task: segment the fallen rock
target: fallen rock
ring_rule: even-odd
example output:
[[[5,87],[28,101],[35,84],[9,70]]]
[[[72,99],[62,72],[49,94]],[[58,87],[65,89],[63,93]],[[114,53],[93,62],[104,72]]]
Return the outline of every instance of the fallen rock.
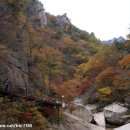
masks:
[[[104,114],[105,113],[102,112],[94,114],[94,119],[98,126],[105,128],[106,127],[105,123],[105,119]]]
[[[113,129],[115,130],[130,130],[130,123],[127,124],[122,126],[118,128]]]
[[[123,106],[123,104],[118,103],[114,103],[110,105],[109,105],[104,108],[104,115],[107,121],[107,122],[115,124],[121,124],[125,123],[128,119],[128,118],[123,117],[128,114],[128,109]]]
[[[93,117],[92,113],[88,110],[87,109],[85,106],[81,105],[77,105],[76,109],[71,112],[71,114],[76,116],[84,120],[84,121],[91,122],[93,118]]]

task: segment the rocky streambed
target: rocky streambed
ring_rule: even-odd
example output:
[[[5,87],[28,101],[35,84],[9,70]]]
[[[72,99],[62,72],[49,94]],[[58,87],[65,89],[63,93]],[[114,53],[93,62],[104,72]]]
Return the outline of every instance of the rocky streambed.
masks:
[[[124,104],[118,103],[113,103],[102,108],[101,107],[99,104],[89,104],[85,106],[83,105],[82,104],[80,100],[77,101],[79,102],[73,102],[76,104],[76,108],[70,111],[67,109],[63,114],[63,116],[60,125],[57,129],[62,130],[130,130],[130,117],[129,113],[130,113],[128,108]]]

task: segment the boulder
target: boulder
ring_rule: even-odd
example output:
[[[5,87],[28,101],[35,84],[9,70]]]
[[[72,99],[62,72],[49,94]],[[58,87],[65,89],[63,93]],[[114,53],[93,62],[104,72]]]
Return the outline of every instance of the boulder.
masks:
[[[124,123],[128,120],[127,116],[126,119],[124,116],[128,114],[128,109],[127,108],[122,105],[124,104],[114,103],[110,105],[109,105],[104,108],[104,115],[105,117],[107,122],[115,124],[119,124],[119,125]]]
[[[71,112],[71,114],[76,116],[84,120],[84,121],[91,122],[93,118],[93,117],[92,113],[88,110],[87,109],[85,106],[81,105],[77,105],[76,109]]]
[[[104,128],[106,127],[105,123],[105,119],[104,114],[105,113],[102,112],[94,114],[94,119],[97,125]]]
[[[64,112],[61,125],[67,130],[105,130],[105,129],[100,127],[87,122],[88,121],[85,121],[77,117],[66,112]],[[60,130],[62,130],[61,128]]]

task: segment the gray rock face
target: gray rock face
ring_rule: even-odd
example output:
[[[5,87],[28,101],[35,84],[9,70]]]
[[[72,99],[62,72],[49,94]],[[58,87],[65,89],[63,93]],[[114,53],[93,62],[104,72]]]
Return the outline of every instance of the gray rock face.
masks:
[[[79,104],[75,110],[71,112],[71,114],[76,116],[84,120],[84,121],[91,122],[93,118],[93,117],[92,113],[88,110],[87,109],[85,106],[80,105]]]
[[[47,25],[47,19],[44,11],[44,7],[42,3],[38,0],[30,0],[28,9],[27,10],[27,14],[30,19],[33,19],[34,24],[40,26],[41,27],[45,27],[43,26]]]
[[[104,115],[106,119],[109,123],[118,124],[120,125],[121,124],[125,123],[128,119],[124,117],[124,116],[128,114],[128,109],[122,106],[122,104],[114,103],[110,105],[105,107],[104,110]]]
[[[56,24],[60,26],[62,28],[60,29],[65,29],[67,26],[68,25],[72,24],[71,23],[69,18],[68,18],[66,13],[62,15],[60,15],[62,16],[58,15],[55,20]]]
[[[4,61],[5,66],[7,70],[7,75],[5,76],[9,76],[8,77],[11,82],[11,84],[10,89],[11,93],[18,95],[26,96],[26,92],[28,92],[28,97],[31,93],[32,95],[31,89],[29,85],[29,81],[28,68],[28,64],[27,60],[25,56],[19,52],[7,51],[7,54]]]
[[[26,34],[23,30],[27,27],[23,27],[26,22],[28,23],[30,22],[35,26],[33,27],[37,29],[35,31],[40,28],[40,29],[46,25],[47,23],[47,19],[44,10],[43,4],[38,0],[28,0],[29,2],[25,12],[24,13],[27,17],[21,25],[21,21],[18,25],[19,26],[20,24],[20,27],[14,26],[15,24],[13,23],[17,22],[19,22],[19,19],[18,21],[14,19],[15,22],[9,21],[13,18],[12,14],[14,13],[10,12],[6,13],[5,12],[4,10],[8,10],[7,7],[6,2],[0,2],[0,15],[3,15],[0,21],[0,27],[1,27],[3,31],[0,31],[0,40],[4,40],[5,45],[6,50],[5,48],[6,53],[4,59],[0,58],[0,85],[2,91],[3,87],[3,81],[7,76],[11,81],[11,86],[9,91],[13,94],[15,94],[21,96],[34,96],[33,91],[35,90],[31,87],[33,86],[34,88],[34,84],[31,85],[31,82],[29,82],[29,74],[30,68],[28,71],[28,61],[29,61],[28,57],[23,54],[26,52],[22,52],[22,50],[26,43],[25,40],[28,36],[26,38]],[[42,78],[41,75],[37,78],[40,80],[42,80],[39,78]],[[38,86],[40,86],[39,83]]]

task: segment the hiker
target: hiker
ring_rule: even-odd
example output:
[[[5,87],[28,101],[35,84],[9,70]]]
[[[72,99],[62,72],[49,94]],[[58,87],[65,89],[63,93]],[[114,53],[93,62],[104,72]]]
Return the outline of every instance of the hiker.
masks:
[[[4,83],[4,91],[7,92],[8,90],[9,85],[10,86],[11,81],[7,78],[5,79],[3,85]]]

